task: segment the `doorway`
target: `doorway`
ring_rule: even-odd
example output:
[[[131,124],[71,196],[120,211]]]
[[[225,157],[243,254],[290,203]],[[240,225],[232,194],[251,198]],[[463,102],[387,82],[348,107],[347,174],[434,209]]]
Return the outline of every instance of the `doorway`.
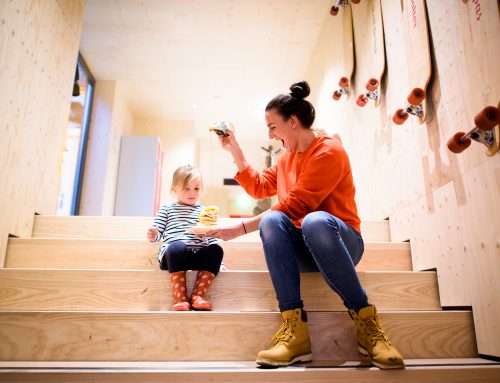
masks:
[[[82,56],[79,53],[75,74],[75,78],[68,121],[67,122],[66,135],[62,160],[60,185],[58,197],[57,211],[56,215],[79,215],[79,209],[84,166],[88,137],[88,133],[95,80],[91,73]]]

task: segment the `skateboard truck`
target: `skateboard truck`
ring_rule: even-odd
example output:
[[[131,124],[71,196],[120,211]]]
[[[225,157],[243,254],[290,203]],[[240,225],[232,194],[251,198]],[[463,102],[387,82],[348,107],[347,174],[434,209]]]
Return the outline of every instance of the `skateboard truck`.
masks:
[[[330,10],[330,14],[335,17],[338,13],[340,7],[344,7],[343,8],[347,7],[348,3],[348,0],[336,0],[336,1],[335,5],[332,6]],[[359,0],[352,0],[350,1],[354,4],[357,4],[361,1]]]
[[[392,118],[393,122],[398,125],[402,125],[408,118],[410,113],[420,118],[424,115],[423,106],[423,101],[426,96],[426,91],[420,88],[414,88],[408,96],[407,98],[408,104],[404,109],[398,109],[394,114]]]
[[[371,99],[375,101],[377,101],[379,97],[379,89],[378,91],[379,81],[374,78],[370,78],[366,85],[367,92],[364,94],[359,95],[358,100],[357,98],[356,104],[361,107],[363,107],[368,103],[369,99]]]
[[[473,129],[466,133],[460,132],[455,133],[447,142],[447,146],[450,151],[454,153],[461,153],[471,145],[472,140],[474,140],[485,145],[486,147],[486,153],[491,156],[497,152],[499,148],[498,139],[498,131],[495,135],[495,129],[500,120],[500,114],[499,109],[493,106],[488,106],[475,116],[474,121],[476,126]]]
[[[332,96],[333,100],[339,100],[344,93],[348,98],[351,92],[349,81],[350,80],[346,77],[342,77],[339,82],[339,89],[335,90]]]

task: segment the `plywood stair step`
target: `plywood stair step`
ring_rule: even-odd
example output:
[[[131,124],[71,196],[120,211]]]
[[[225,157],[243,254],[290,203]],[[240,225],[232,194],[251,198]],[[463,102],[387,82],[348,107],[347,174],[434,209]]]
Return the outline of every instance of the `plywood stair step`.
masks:
[[[343,383],[347,382],[404,383],[495,382],[500,380],[500,363],[478,358],[468,358],[464,359],[406,359],[406,370],[382,371],[362,362],[331,361],[317,362],[277,369],[257,369],[254,361],[245,361],[207,362],[202,361],[182,362],[0,362],[0,380],[13,383],[47,382],[54,383],[71,383],[94,382],[119,383],[130,382],[155,383],[159,382],[196,383],[216,382],[220,383],[239,382],[253,383],[272,382],[287,382]]]
[[[268,342],[281,323],[280,313],[260,312],[256,313],[180,312],[142,312],[138,313],[124,312],[29,311],[0,311],[0,361],[24,361],[28,360],[49,361],[189,361],[197,360],[216,361],[246,361],[254,359],[258,351],[267,346]],[[469,358],[478,356],[474,336],[472,313],[467,311],[395,311],[379,313],[387,333],[405,358],[415,359],[426,358]],[[346,312],[317,312],[309,311],[309,328],[315,360],[359,360],[353,323]]]
[[[60,216],[36,215],[34,221],[32,236],[36,238],[77,238],[100,239],[114,238],[115,239],[144,239],[147,228],[153,223],[153,217],[134,217],[112,216]],[[372,221],[362,222],[361,228],[365,241],[390,241],[390,229],[388,220],[382,220],[378,221]],[[258,231],[239,238],[240,241],[245,240],[259,240]],[[219,218],[220,223],[232,223],[242,221],[238,218]]]
[[[168,271],[120,270],[7,269],[0,269],[0,309],[29,310],[168,310],[171,304],[171,289]],[[383,310],[441,310],[438,289],[436,272],[358,272],[360,279],[370,298],[370,302]],[[277,304],[269,273],[264,271],[229,271],[220,273],[209,291],[209,295],[215,311],[277,311]],[[319,273],[302,273],[301,278],[302,296],[307,309],[313,311],[344,311],[345,309],[338,295],[332,292]],[[195,277],[195,272],[188,272],[188,291],[192,291]]]
[[[14,268],[66,268],[89,269],[135,269],[154,270],[158,269],[156,254],[160,243],[151,243],[146,240],[105,239],[33,238],[28,239],[10,238],[8,242],[5,267]],[[360,271],[412,271],[410,248],[409,243],[377,242],[365,242],[365,254],[356,269]],[[238,270],[267,270],[261,242],[241,241],[230,241],[221,243],[225,251],[224,262],[229,269]]]

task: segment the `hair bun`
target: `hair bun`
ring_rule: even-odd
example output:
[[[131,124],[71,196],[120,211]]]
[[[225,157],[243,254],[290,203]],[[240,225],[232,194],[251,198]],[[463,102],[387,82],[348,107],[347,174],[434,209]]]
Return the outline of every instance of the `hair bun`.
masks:
[[[302,82],[295,83],[291,85],[289,89],[291,90],[291,91],[290,95],[297,98],[302,99],[306,98],[310,93],[310,89],[309,84],[305,81],[300,81]]]

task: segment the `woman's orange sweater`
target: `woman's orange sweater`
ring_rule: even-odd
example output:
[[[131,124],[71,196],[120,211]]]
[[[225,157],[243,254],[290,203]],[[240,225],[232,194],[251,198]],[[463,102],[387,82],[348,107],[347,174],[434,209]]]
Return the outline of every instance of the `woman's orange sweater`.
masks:
[[[355,191],[349,158],[338,138],[332,138],[325,135],[318,135],[305,152],[300,153],[296,151],[283,154],[276,165],[259,174],[256,170],[249,166],[237,174],[235,178],[251,197],[258,199],[278,195],[278,203],[271,208],[281,211],[290,217],[296,227],[300,227],[303,219],[308,213],[316,211],[325,211],[339,218],[360,232],[360,222],[355,201]]]

